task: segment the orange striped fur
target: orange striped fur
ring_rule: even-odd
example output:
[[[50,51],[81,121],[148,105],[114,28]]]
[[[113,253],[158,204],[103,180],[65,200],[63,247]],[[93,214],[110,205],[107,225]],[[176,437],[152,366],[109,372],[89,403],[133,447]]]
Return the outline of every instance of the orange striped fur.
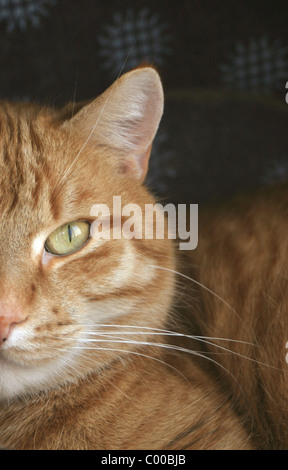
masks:
[[[0,447],[7,449],[238,449],[285,447],[286,431],[280,412],[285,403],[286,364],[283,349],[287,323],[282,313],[277,316],[278,308],[285,310],[285,282],[273,280],[270,269],[272,263],[284,279],[287,248],[284,218],[287,196],[283,197],[278,216],[274,215],[274,199],[257,199],[250,213],[246,203],[240,203],[239,216],[234,215],[234,206],[201,220],[198,248],[191,254],[186,272],[172,240],[128,239],[96,241],[91,238],[82,249],[67,256],[43,258],[44,242],[55,229],[73,220],[91,220],[90,209],[94,203],[105,203],[112,209],[112,195],[121,195],[123,204],[134,202],[141,207],[156,201],[143,184],[152,143],[163,111],[162,86],[154,68],[143,67],[126,74],[96,100],[78,105],[68,105],[62,110],[50,109],[31,104],[0,103],[0,228],[0,307],[9,301],[22,311],[23,318],[0,348]],[[227,338],[259,344],[260,350],[243,343],[210,341],[242,355],[240,356],[192,338],[195,331],[203,336]],[[232,310],[221,300],[194,282],[177,275],[178,271],[194,278],[233,306]],[[268,221],[272,220],[276,244],[270,242]],[[259,365],[260,361],[278,367],[277,371]],[[282,424],[277,430],[273,410]],[[269,254],[261,250],[261,244],[272,249]],[[284,385],[280,396],[277,391],[279,382]]]

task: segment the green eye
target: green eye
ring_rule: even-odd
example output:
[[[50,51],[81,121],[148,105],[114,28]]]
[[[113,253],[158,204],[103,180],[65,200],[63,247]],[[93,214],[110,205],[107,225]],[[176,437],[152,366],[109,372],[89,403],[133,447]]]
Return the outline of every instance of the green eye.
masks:
[[[90,224],[86,222],[80,221],[76,221],[64,225],[55,230],[47,239],[45,244],[45,248],[49,253],[57,255],[64,255],[69,254],[78,250],[85,244],[89,237],[90,233]]]

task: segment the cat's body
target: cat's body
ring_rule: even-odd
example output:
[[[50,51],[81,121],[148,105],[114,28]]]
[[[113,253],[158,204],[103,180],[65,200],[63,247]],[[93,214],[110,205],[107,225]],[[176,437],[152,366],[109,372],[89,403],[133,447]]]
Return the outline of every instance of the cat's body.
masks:
[[[140,68],[126,75],[91,104],[55,111],[36,106],[3,104],[1,108],[1,135],[0,342],[0,446],[9,449],[237,449],[285,447],[286,437],[281,425],[274,440],[273,410],[280,413],[285,395],[285,386],[280,400],[271,396],[286,377],[283,343],[286,333],[284,323],[281,339],[266,330],[266,323],[277,325],[285,289],[277,279],[268,283],[281,298],[270,298],[271,307],[262,324],[259,305],[272,260],[285,278],[286,240],[277,251],[284,234],[273,244],[270,256],[264,249],[270,238],[261,238],[267,202],[260,211],[261,197],[237,218],[229,208],[218,215],[200,221],[199,246],[190,256],[187,270],[179,259],[173,241],[168,239],[125,239],[97,240],[90,236],[79,248],[60,257],[46,250],[46,242],[59,227],[69,227],[71,221],[93,222],[90,211],[93,204],[106,204],[112,209],[112,195],[122,196],[122,204],[134,203],[142,208],[155,200],[141,183],[146,172],[151,145],[162,113],[163,101],[161,85],[156,72],[150,68]],[[274,212],[281,197],[271,197],[270,212]],[[208,344],[190,337],[195,333],[208,337]],[[268,348],[279,339],[272,362]],[[284,201],[274,222],[284,217],[285,207]],[[258,257],[265,264],[264,285],[261,281],[264,268],[257,261]],[[267,409],[261,410],[261,397],[266,397]],[[255,340],[262,353],[255,354]],[[258,213],[255,224],[251,227],[254,213]],[[230,280],[239,275],[238,285]],[[115,221],[119,228],[126,220]],[[269,228],[269,215],[264,224]]]
[[[164,364],[165,356],[159,357],[152,348],[142,348],[141,354],[152,357],[149,359],[141,356],[119,361],[100,373],[92,375],[86,380],[80,380],[77,385],[70,385],[56,391],[28,400],[22,400],[5,406],[1,413],[1,442],[6,448],[17,449],[135,449],[250,449],[249,440],[238,419],[233,413],[227,394],[220,393],[217,385],[182,355],[169,366]]]
[[[199,246],[192,254],[193,271],[192,275],[202,284],[201,293],[202,306],[197,315],[200,330],[202,335],[214,338],[226,338],[231,340],[211,340],[207,348],[220,365],[220,375],[225,385],[231,392],[232,403],[245,419],[246,429],[250,430],[256,448],[267,449],[288,449],[287,416],[288,411],[287,398],[288,377],[287,348],[288,329],[287,298],[288,217],[288,188],[286,183],[275,187],[267,187],[250,194],[235,198],[219,207],[202,212],[200,219]],[[234,352],[229,354],[224,348]]]

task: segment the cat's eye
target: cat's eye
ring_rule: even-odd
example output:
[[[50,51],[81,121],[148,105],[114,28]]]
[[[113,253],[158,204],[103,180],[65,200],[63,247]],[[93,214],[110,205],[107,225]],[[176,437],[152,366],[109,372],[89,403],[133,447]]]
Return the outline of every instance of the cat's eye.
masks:
[[[66,255],[74,252],[79,250],[85,244],[89,237],[90,233],[90,224],[87,222],[79,221],[75,221],[64,225],[55,230],[47,239],[45,245],[45,249],[50,253],[56,255]]]

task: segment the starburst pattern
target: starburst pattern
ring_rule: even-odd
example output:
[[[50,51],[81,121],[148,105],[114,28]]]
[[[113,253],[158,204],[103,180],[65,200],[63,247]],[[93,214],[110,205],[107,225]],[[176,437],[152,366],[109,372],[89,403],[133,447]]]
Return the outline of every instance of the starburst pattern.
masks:
[[[284,159],[277,160],[271,163],[267,168],[265,172],[262,176],[260,181],[261,183],[270,185],[271,184],[283,183],[287,181],[288,181],[288,158],[282,158]]]
[[[271,41],[266,35],[257,40],[252,38],[247,46],[239,42],[236,45],[236,49],[233,55],[231,55],[226,63],[219,66],[222,76],[222,81],[230,87],[236,89],[245,91],[262,92],[268,93],[281,87],[283,88],[283,84],[288,75],[288,59],[287,61],[288,48],[283,46],[280,40]]]
[[[5,22],[7,26],[7,32],[11,32],[18,28],[22,31],[26,31],[29,23],[30,23],[36,28],[40,26],[40,20],[41,16],[48,16],[48,11],[45,5],[55,5],[58,0],[0,0],[0,22]]]
[[[114,75],[118,74],[120,70],[125,71],[130,69],[144,62],[148,62],[160,66],[165,63],[165,58],[172,52],[169,46],[170,38],[168,31],[168,24],[160,21],[160,17],[156,14],[151,14],[148,9],[143,9],[137,12],[131,9],[128,9],[125,16],[119,13],[114,14],[112,24],[104,26],[104,32],[99,35],[98,40],[100,47],[100,56],[104,58],[103,67],[108,70]]]

